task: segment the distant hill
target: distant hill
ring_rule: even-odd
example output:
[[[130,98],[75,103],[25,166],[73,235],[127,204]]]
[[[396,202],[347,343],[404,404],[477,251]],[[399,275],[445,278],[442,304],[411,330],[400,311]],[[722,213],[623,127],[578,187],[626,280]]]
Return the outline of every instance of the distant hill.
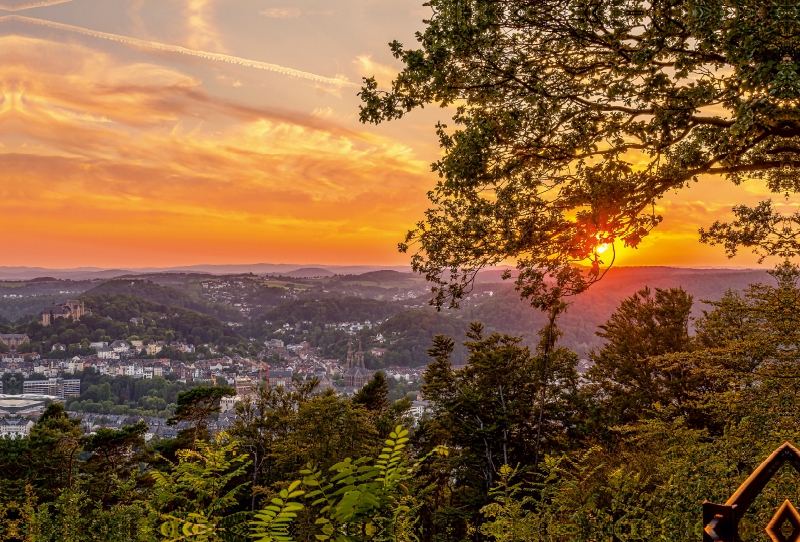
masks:
[[[284,273],[281,273],[281,276],[296,278],[305,278],[328,277],[336,274],[324,268],[317,268],[313,267],[311,268],[302,268],[292,271]]]
[[[37,267],[18,267],[0,266],[0,280],[28,280],[40,277],[53,277],[60,279],[80,280],[93,279],[112,278],[131,273],[130,271],[115,269],[106,269],[91,267],[85,267],[69,269],[53,269]]]
[[[320,327],[330,323],[375,321],[386,319],[404,309],[397,303],[357,297],[344,297],[342,298],[330,298],[315,300],[293,300],[265,312],[261,317],[261,321],[268,321],[275,325],[282,325],[286,323],[293,325],[298,322],[309,321]]]
[[[127,269],[110,269],[95,267],[81,267],[64,269],[18,266],[0,266],[0,280],[27,280],[37,277],[49,276],[64,279],[80,280],[89,279],[115,278],[128,275],[139,275],[175,272],[182,273],[200,273],[217,275],[254,273],[259,274],[283,274],[298,269],[298,264],[283,264],[253,263],[255,264],[225,265],[210,265],[206,264],[169,267],[151,267]],[[337,274],[355,274],[390,268],[403,271],[410,270],[410,266],[348,265],[328,265],[321,262],[306,262],[304,267],[317,267],[331,270]]]
[[[561,344],[574,350],[583,358],[591,348],[602,346],[602,340],[595,335],[598,326],[605,323],[623,299],[646,287],[663,289],[681,287],[694,297],[693,317],[700,317],[704,309],[709,309],[704,300],[713,301],[720,300],[727,290],[742,290],[755,283],[774,284],[774,280],[764,270],[692,269],[661,267],[622,267],[611,269],[603,279],[585,292],[568,300],[571,304],[566,314],[562,316],[559,324],[564,334]],[[528,344],[535,344],[538,339],[537,333],[545,323],[544,315],[519,298],[519,293],[513,289],[513,281],[508,281],[504,284],[493,284],[488,281],[476,286],[476,292],[484,294],[475,301],[465,303],[463,309],[451,312],[454,316],[467,320],[481,321],[490,329],[511,334],[524,334]],[[484,295],[488,290],[493,290],[494,296]]]
[[[412,273],[404,273],[392,270],[378,270],[356,275],[345,275],[338,278],[342,281],[359,281],[382,282],[405,281],[422,278]]]
[[[150,302],[180,307],[188,309],[217,318],[224,321],[240,321],[244,318],[239,311],[230,306],[195,299],[185,293],[170,287],[143,280],[110,280],[84,293],[82,297],[90,297],[114,295],[124,295],[140,297]]]
[[[235,330],[215,317],[179,306],[155,302],[134,295],[116,294],[99,294],[82,297],[92,314],[83,316],[79,322],[59,318],[52,326],[44,327],[35,322],[16,327],[14,332],[27,333],[34,349],[42,348],[45,357],[62,359],[76,354],[89,355],[89,348],[79,346],[83,340],[97,340],[98,336],[106,336],[113,340],[125,339],[133,335],[144,341],[188,340],[194,344],[203,343],[232,346],[237,344],[243,339]],[[184,359],[185,355],[178,350],[166,348],[159,355],[173,359]],[[52,335],[57,335],[57,341],[69,345],[66,351],[51,351],[51,344],[56,341]],[[144,318],[144,322],[131,321],[132,318]]]
[[[431,362],[426,350],[431,347],[431,341],[436,335],[441,334],[455,339],[456,343],[451,360],[454,364],[463,364],[466,360],[466,349],[463,345],[469,322],[450,315],[441,313],[428,309],[415,309],[396,314],[381,325],[380,330],[388,342],[384,345],[387,349],[382,361],[385,366],[421,366]]]

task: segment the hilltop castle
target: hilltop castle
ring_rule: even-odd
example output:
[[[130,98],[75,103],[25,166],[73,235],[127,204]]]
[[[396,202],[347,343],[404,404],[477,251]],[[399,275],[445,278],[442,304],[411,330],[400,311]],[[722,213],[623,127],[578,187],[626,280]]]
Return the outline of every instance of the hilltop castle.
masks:
[[[77,321],[86,313],[84,303],[78,300],[68,300],[66,303],[59,305],[54,304],[51,308],[42,311],[41,316],[41,322],[43,326],[49,326],[57,318],[61,317],[65,318],[70,317],[75,321]]]

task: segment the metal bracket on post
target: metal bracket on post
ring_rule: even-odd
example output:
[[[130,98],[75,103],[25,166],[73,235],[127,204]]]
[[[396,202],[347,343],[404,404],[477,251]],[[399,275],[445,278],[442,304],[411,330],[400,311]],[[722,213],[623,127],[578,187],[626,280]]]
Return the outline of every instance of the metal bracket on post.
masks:
[[[738,523],[767,484],[785,463],[789,463],[800,473],[800,451],[787,442],[778,448],[761,464],[723,505],[707,502],[703,502],[703,542],[739,542]],[[766,528],[767,533],[773,542],[800,542],[800,514],[788,500],[780,508]],[[792,530],[788,536],[783,534],[782,526],[788,522]]]
[[[735,536],[737,529],[737,521],[734,512],[734,506],[721,505],[707,502],[703,502],[703,542],[735,542]]]

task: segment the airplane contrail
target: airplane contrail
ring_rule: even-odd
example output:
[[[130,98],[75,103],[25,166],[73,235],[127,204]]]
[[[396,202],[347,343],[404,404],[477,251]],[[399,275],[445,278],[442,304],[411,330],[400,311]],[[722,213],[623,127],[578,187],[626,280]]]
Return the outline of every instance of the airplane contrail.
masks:
[[[17,15],[0,16],[0,22],[7,21],[19,21],[72,32],[140,47],[189,55],[211,60],[221,61],[264,70],[341,87],[359,87],[360,85],[338,78],[331,78],[274,64],[251,60],[234,56],[197,50],[119,35],[91,30],[81,27],[34,18]]]
[[[0,10],[15,12],[39,7],[44,7],[58,4],[67,3],[75,0],[42,0],[44,1],[34,2],[20,6],[7,6],[0,3]]]

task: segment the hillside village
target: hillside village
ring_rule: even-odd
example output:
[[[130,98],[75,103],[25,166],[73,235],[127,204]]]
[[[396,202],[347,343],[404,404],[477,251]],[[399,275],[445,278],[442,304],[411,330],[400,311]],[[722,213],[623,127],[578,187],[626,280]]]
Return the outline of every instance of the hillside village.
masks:
[[[97,341],[88,344],[93,353],[61,359],[49,359],[35,352],[20,353],[17,349],[30,342],[25,334],[0,334],[0,343],[8,347],[9,352],[0,354],[0,375],[21,375],[24,380],[24,395],[44,395],[48,399],[61,401],[82,395],[80,381],[74,377],[89,372],[95,375],[141,379],[163,378],[173,382],[198,385],[227,384],[235,389],[236,396],[223,400],[222,413],[231,412],[236,403],[249,401],[258,386],[291,388],[298,382],[306,382],[316,378],[319,383],[316,391],[323,392],[329,389],[340,395],[353,395],[371,378],[374,371],[367,369],[364,363],[364,352],[351,343],[345,361],[321,357],[317,349],[305,341],[286,344],[277,338],[265,341],[257,356],[250,358],[236,353],[232,355],[217,355],[210,344],[210,358],[185,361],[157,357],[166,348],[185,353],[195,353],[195,345],[179,341],[172,342],[131,340]],[[418,389],[424,367],[389,367],[381,370],[387,377]],[[83,417],[85,427],[119,427],[132,420],[127,416],[71,412],[72,416]],[[166,427],[164,418],[141,416],[153,430],[148,433],[148,438],[155,435],[170,439],[180,427]],[[8,419],[8,423],[0,423],[0,435],[13,435],[21,432],[20,426]],[[349,332],[369,328],[370,322],[361,323],[345,322],[334,327]],[[47,401],[41,401],[34,408],[28,407],[22,414],[33,419],[46,407]],[[425,407],[425,402],[415,401],[413,408],[421,414]],[[54,343],[51,347],[54,352],[66,350],[66,344]],[[386,349],[372,348],[369,352],[379,358]],[[226,417],[211,429],[224,430]],[[36,389],[35,384],[48,382],[51,388]],[[70,389],[60,390],[61,381],[71,383]],[[12,414],[3,410],[0,398],[0,414]],[[140,354],[146,354],[152,358],[140,359]],[[0,395],[5,392],[0,381]],[[278,361],[268,364],[262,359]]]

